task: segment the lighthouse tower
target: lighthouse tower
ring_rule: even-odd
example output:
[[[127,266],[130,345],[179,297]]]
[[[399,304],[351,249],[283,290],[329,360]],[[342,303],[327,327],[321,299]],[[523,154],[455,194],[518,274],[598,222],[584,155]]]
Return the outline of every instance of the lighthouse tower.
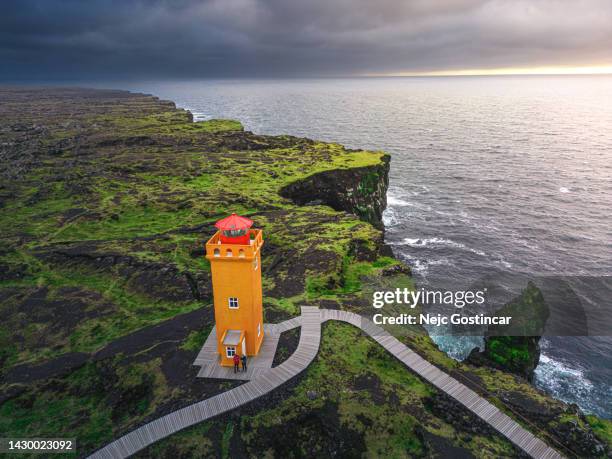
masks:
[[[263,319],[260,252],[263,244],[262,231],[258,229],[250,229],[253,223],[250,219],[233,214],[215,223],[218,230],[206,244],[206,257],[211,264],[217,343],[221,366],[232,366],[234,355],[254,356],[258,353],[264,338]]]

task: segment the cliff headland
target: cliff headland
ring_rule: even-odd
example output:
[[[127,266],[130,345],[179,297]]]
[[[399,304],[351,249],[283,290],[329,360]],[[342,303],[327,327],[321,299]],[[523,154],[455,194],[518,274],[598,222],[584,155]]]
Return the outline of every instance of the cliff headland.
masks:
[[[0,432],[13,437],[76,437],[82,456],[146,421],[233,387],[239,383],[196,378],[197,368],[191,364],[213,325],[209,264],[204,257],[204,243],[217,219],[233,212],[248,216],[267,234],[262,259],[265,321],[275,323],[298,314],[301,305],[354,310],[370,306],[372,291],[398,287],[415,288],[409,273],[384,243],[381,217],[386,203],[390,158],[383,152],[346,150],[341,145],[288,136],[264,136],[245,131],[239,122],[226,119],[194,123],[191,114],[153,96],[110,90],[35,88],[0,88],[0,209],[0,313]],[[520,455],[508,441],[405,368],[372,340],[348,324],[330,323],[324,327],[319,356],[307,370],[272,395],[166,439],[142,454],[186,457],[301,456],[413,456],[510,457]],[[400,338],[410,347],[487,398],[567,456],[604,457],[610,441],[611,423],[585,415],[535,389],[525,378],[499,369],[456,362],[438,350],[422,328],[416,326],[412,334]],[[298,339],[295,330],[282,336],[275,365],[290,354]]]

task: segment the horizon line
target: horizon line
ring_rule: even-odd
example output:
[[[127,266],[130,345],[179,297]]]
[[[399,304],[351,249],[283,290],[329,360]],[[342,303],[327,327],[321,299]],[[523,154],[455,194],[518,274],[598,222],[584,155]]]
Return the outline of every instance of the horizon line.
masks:
[[[544,76],[567,75],[612,75],[612,65],[604,65],[578,66],[549,66],[527,67],[511,67],[470,69],[448,70],[419,71],[397,72],[373,73],[362,74],[361,76],[370,77],[420,77],[443,76],[501,76],[540,75]]]

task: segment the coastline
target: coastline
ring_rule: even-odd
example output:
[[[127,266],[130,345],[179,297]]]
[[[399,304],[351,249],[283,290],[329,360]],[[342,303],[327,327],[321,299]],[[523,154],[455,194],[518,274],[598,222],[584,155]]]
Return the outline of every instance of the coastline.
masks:
[[[394,102],[383,97],[385,88],[382,84],[359,83],[343,80],[347,86],[370,96],[367,112],[375,120],[386,120],[390,126],[378,125],[379,130],[372,129],[359,113],[346,112],[342,105],[342,92],[330,91],[334,86],[325,85],[315,88],[289,81],[279,81],[279,87],[272,91],[252,80],[239,85],[220,83],[223,95],[207,88],[206,82],[193,83],[177,90],[160,83],[149,87],[177,100],[200,120],[220,114],[239,117],[254,131],[272,133],[288,132],[314,138],[341,139],[343,144],[356,148],[362,145],[378,147],[393,154],[393,166],[387,208],[385,212],[386,238],[398,258],[409,264],[419,285],[438,286],[441,280],[456,277],[458,286],[466,285],[491,272],[512,272],[532,266],[537,274],[546,263],[558,270],[573,266],[578,273],[583,268],[579,260],[565,259],[558,268],[555,259],[549,259],[543,251],[556,255],[544,241],[541,245],[529,231],[526,238],[513,239],[521,232],[510,223],[511,242],[499,230],[505,226],[497,223],[504,212],[496,212],[487,219],[473,219],[488,203],[472,190],[459,191],[466,187],[461,178],[467,173],[462,167],[457,173],[445,170],[444,162],[455,164],[455,159],[437,150],[458,151],[472,170],[482,170],[469,158],[476,155],[462,149],[466,141],[451,123],[446,131],[455,136],[450,150],[440,137],[437,124],[423,123],[420,117],[410,118],[410,123],[394,121],[385,117],[384,106]],[[610,389],[603,368],[610,367],[605,350],[610,346],[595,342],[590,349],[585,343],[557,346],[557,352],[543,351],[550,360],[536,370],[536,386],[568,404],[576,403],[587,411],[610,419],[612,410],[597,400],[604,400]],[[554,201],[580,198],[580,183],[554,183],[551,191],[545,177],[546,157],[539,154],[537,163],[545,167],[531,172],[541,178],[541,190],[529,188],[529,182],[516,189],[529,189],[529,197],[541,192]],[[323,113],[336,113],[339,117],[322,122],[310,116],[318,110],[314,102],[302,99],[295,109],[284,102],[287,92],[295,93],[298,89],[310,94],[318,101],[323,90],[328,97],[320,107]],[[465,359],[472,348],[485,344],[472,338],[458,342],[434,336],[434,340],[451,356],[459,360]],[[410,164],[420,172],[425,165],[426,157],[438,158],[430,170],[439,170],[446,178],[441,180],[428,174],[411,180]],[[505,182],[486,166],[481,174],[490,178],[483,182],[474,181],[477,186],[503,186]],[[400,85],[400,96],[416,97],[427,113],[432,113],[427,100],[410,90],[413,85]],[[255,95],[249,94],[246,100],[256,113],[240,109],[240,100],[233,100],[232,94],[239,93],[246,97],[249,88],[262,93]],[[489,89],[504,83],[489,77],[484,88],[498,104],[505,102]],[[493,189],[487,188],[490,201],[506,202],[506,198]],[[482,120],[493,134],[500,131],[498,122]],[[561,132],[552,145],[562,149],[565,137]],[[510,137],[499,144],[511,153],[513,142]],[[274,115],[279,110],[293,115],[280,120]],[[543,136],[556,126],[545,123]],[[504,161],[496,153],[497,147],[490,150],[490,156]],[[569,194],[557,191],[562,185],[570,189]],[[556,240],[544,231],[539,231],[543,238]],[[536,147],[540,126],[534,126]],[[436,85],[425,84],[429,91],[436,92]],[[440,108],[448,116],[457,110]],[[456,192],[462,193],[454,200],[446,198]],[[506,188],[505,196],[515,196],[515,192]],[[539,223],[526,221],[525,225],[538,227]],[[551,209],[543,206],[542,211],[550,216]],[[581,219],[586,227],[593,227],[592,223]],[[466,270],[466,258],[473,262]],[[532,276],[525,276],[522,288]],[[507,177],[512,178],[512,171],[504,171]],[[410,108],[401,112],[408,118]],[[583,209],[587,209],[587,203],[580,201]],[[448,209],[448,203],[453,203],[455,209]],[[563,90],[553,83],[557,91]],[[510,119],[520,124],[520,119]]]
[[[21,348],[4,359],[3,374],[21,364],[24,376],[3,387],[3,405],[16,410],[27,396],[104,405],[101,416],[122,420],[97,437],[89,433],[90,448],[171,408],[202,396],[191,391],[192,374],[184,363],[199,345],[209,312],[206,303],[210,295],[206,265],[198,260],[202,235],[218,214],[236,208],[259,221],[269,235],[265,264],[268,321],[294,317],[300,304],[319,304],[349,310],[362,301],[364,291],[394,282],[415,286],[405,271],[392,272],[398,262],[391,258],[380,228],[371,225],[384,207],[388,176],[388,156],[379,152],[349,151],[338,145],[287,136],[262,136],[246,132],[234,121],[192,122],[192,116],[164,100],[119,92],[105,92],[100,104],[108,105],[104,97],[113,97],[121,113],[96,112],[96,94],[86,94],[95,101],[85,109],[77,91],[63,90],[61,94],[74,97],[75,106],[64,108],[56,101],[55,114],[43,121],[27,111],[15,122],[10,102],[2,122],[23,125],[12,133],[13,167],[6,187],[18,197],[17,202],[6,192],[2,200],[15,217],[3,223],[8,239],[3,283],[6,304],[12,308],[50,306],[58,295],[71,295],[73,311],[83,311],[79,322],[54,343],[55,350]],[[403,407],[391,407],[380,394],[396,393],[415,406],[408,428],[421,450],[434,450],[445,442],[474,451],[461,435],[466,428],[461,417],[443,420],[452,436],[442,438],[428,422],[431,388],[401,368],[377,374],[365,362],[351,368],[372,350],[359,335],[340,326],[325,326],[323,355],[295,390],[283,393],[285,407],[304,402],[304,392],[318,387],[325,395],[305,404],[304,415],[314,410],[334,413],[366,403],[374,413],[379,405],[399,416]],[[406,340],[411,347],[432,362],[471,381],[476,390],[494,394],[549,434],[568,444],[576,440],[555,427],[575,421],[588,437],[589,425],[576,411],[548,398],[527,383],[489,368],[474,369],[446,358],[422,330]],[[62,389],[28,381],[32,368],[71,351],[88,356],[58,376]],[[134,378],[137,383],[122,387],[116,382],[108,388],[115,396],[98,400],[98,383],[126,370],[127,361],[142,359]],[[336,359],[333,348],[353,342],[356,354],[339,363],[349,376],[328,382],[324,368]],[[472,431],[478,447],[492,453],[512,452],[503,439]],[[174,330],[173,320],[181,313],[201,311],[201,323]],[[336,394],[338,385],[350,387],[370,372],[377,382],[346,395]],[[365,431],[346,429],[339,420],[332,428],[347,438],[363,437],[357,445],[367,450]],[[68,187],[28,190],[33,176],[38,182],[42,173],[52,183],[69,183]],[[133,408],[115,414],[117,400],[129,405],[147,400],[143,411]],[[169,346],[160,340],[158,327],[168,326],[167,337],[178,342]],[[266,414],[238,411],[248,417],[275,416],[274,409],[263,409]],[[77,109],[79,117],[65,128],[66,112]],[[359,390],[371,391],[374,398],[367,403],[359,397]],[[32,298],[20,299],[26,289],[36,291],[38,304]],[[417,434],[413,423],[421,422],[428,434]],[[375,418],[383,426],[392,425],[395,418]],[[203,389],[210,395],[221,388],[205,385]],[[170,383],[180,398],[165,392]],[[279,185],[292,187],[284,198]],[[44,147],[44,161],[37,157],[41,143]],[[92,303],[104,316],[88,311]],[[13,424],[7,423],[8,431],[20,433]],[[332,193],[312,193],[333,187]],[[80,419],[70,409],[65,415]],[[75,383],[87,383],[80,392]],[[84,430],[92,427],[81,419]],[[95,182],[97,173],[105,182]]]

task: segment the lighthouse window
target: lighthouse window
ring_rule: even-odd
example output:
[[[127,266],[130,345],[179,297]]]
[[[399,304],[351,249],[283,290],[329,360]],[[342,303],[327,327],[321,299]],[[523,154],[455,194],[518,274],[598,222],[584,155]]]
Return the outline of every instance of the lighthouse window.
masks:
[[[258,266],[258,259],[256,256],[253,261],[253,266],[254,270],[257,270]]]
[[[232,358],[236,353],[236,349],[235,346],[226,346],[226,355],[228,358]]]
[[[235,309],[239,307],[238,300],[238,298],[234,297],[230,297],[229,300],[229,308]]]
[[[245,229],[241,229],[239,230],[226,230],[224,231],[224,235],[228,237],[238,237],[246,235],[246,231]]]
[[[258,338],[261,334],[261,323],[258,324],[257,333]]]

